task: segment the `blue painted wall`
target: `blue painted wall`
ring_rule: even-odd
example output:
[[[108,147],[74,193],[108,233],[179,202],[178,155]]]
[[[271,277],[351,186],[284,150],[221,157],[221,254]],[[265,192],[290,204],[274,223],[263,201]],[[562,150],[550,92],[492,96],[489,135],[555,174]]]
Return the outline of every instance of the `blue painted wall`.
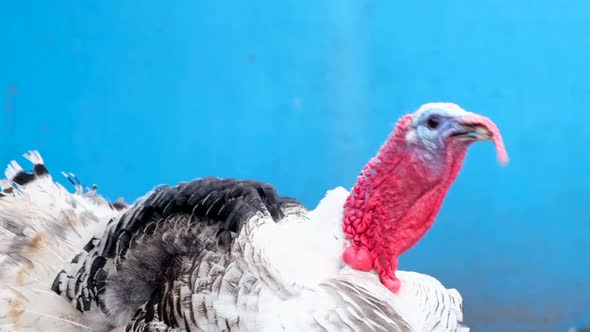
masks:
[[[295,195],[312,207],[327,189],[340,185],[351,186],[361,167],[385,139],[397,117],[428,101],[454,101],[468,109],[491,116],[502,130],[513,162],[506,168],[498,167],[491,144],[474,145],[431,233],[400,261],[403,268],[433,274],[448,286],[460,288],[465,299],[467,323],[477,331],[559,331],[590,318],[590,209],[589,205],[590,135],[590,3],[586,1],[523,1],[501,0],[459,1],[312,0],[266,1],[178,1],[164,5],[159,1],[4,1],[0,6],[0,87],[3,101],[0,117],[0,160],[5,163],[29,149],[41,149],[52,171],[75,171],[86,184],[96,183],[104,194],[113,199],[123,195],[129,202],[159,183],[173,183],[207,175],[257,178],[275,183],[283,194]]]

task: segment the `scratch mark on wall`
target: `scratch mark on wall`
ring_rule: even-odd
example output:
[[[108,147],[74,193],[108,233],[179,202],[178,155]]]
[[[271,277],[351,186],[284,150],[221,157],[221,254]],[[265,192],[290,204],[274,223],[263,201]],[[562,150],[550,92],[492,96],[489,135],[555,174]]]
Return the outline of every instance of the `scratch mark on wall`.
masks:
[[[13,100],[17,93],[17,89],[15,85],[9,85],[6,90],[5,97],[5,108],[7,128],[7,133],[8,137],[11,137],[14,131],[15,119]]]

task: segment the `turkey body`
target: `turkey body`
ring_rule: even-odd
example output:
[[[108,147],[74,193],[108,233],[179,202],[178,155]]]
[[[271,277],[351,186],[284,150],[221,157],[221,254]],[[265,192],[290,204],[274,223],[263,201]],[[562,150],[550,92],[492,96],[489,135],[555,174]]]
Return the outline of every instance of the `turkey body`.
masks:
[[[341,188],[331,191],[314,212],[309,212],[298,202],[278,195],[273,187],[260,182],[210,178],[182,184],[175,187],[160,187],[107,226],[103,236],[94,237],[85,259],[80,259],[56,279],[55,290],[67,294],[72,287],[78,290],[70,300],[86,307],[77,309],[87,310],[95,304],[105,312],[106,324],[127,325],[129,331],[326,331],[368,331],[374,329],[388,331],[436,330],[437,324],[444,330],[453,330],[461,317],[461,299],[457,292],[448,292],[433,279],[412,273],[402,274],[407,286],[402,294],[394,295],[381,286],[375,274],[346,269],[340,258],[344,245],[344,237],[341,229],[342,207],[349,192]],[[431,308],[422,308],[416,303],[414,308],[407,302],[395,303],[406,297],[411,298],[413,291],[427,302],[432,301]],[[414,320],[403,317],[417,315],[422,311],[432,316],[430,328],[426,315]],[[86,274],[86,287],[77,287],[77,279]],[[107,276],[104,283],[91,277],[99,275]],[[431,289],[421,289],[421,284],[436,286]]]
[[[397,272],[403,286],[396,295],[382,286],[376,273],[353,270],[343,264],[341,256],[345,243],[341,225],[343,205],[349,194],[344,188],[337,188],[329,192],[314,210],[310,211],[295,200],[278,195],[274,187],[261,182],[211,178],[196,180],[171,187],[160,186],[130,206],[116,206],[95,195],[67,192],[46,174],[29,183],[18,185],[22,194],[2,196],[3,211],[14,211],[3,215],[4,229],[8,219],[37,217],[19,215],[17,205],[35,201],[35,189],[62,202],[62,207],[47,207],[43,218],[52,218],[66,229],[37,227],[36,231],[68,234],[70,225],[59,220],[69,214],[71,219],[89,220],[85,244],[61,270],[56,270],[50,289],[60,296],[44,300],[53,312],[44,314],[55,319],[36,319],[34,314],[44,308],[27,311],[26,304],[17,319],[22,326],[47,329],[49,325],[73,330],[88,329],[96,331],[454,331],[461,327],[463,299],[455,289],[448,290],[432,277],[412,272]]]

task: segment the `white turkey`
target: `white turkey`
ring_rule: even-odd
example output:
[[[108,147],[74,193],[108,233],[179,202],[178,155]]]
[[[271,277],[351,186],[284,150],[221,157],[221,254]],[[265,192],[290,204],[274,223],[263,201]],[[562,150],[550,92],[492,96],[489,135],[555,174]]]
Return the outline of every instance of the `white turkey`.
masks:
[[[129,206],[120,201],[110,203],[97,194],[96,189],[84,189],[74,176],[67,175],[77,190],[72,194],[53,180],[37,151],[24,155],[33,165],[32,173],[25,171],[14,161],[8,166],[0,200],[0,278],[2,284],[0,313],[4,330],[11,331],[437,331],[468,331],[463,325],[462,297],[455,289],[447,289],[432,277],[414,272],[397,271],[397,258],[416,243],[431,226],[450,186],[459,172],[469,145],[478,140],[493,140],[500,160],[506,162],[507,156],[500,133],[490,120],[449,103],[429,103],[400,119],[390,137],[364,168],[350,192],[341,187],[329,191],[314,210],[309,211],[294,199],[280,196],[273,186],[258,181],[209,178],[195,180],[173,186],[160,186]]]

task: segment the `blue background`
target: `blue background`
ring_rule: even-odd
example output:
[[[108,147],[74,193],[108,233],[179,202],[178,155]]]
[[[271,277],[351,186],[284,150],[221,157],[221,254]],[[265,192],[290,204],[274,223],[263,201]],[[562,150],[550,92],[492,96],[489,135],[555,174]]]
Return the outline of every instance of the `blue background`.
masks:
[[[432,274],[447,286],[459,288],[465,299],[466,322],[476,331],[563,331],[569,326],[590,321],[590,215],[589,193],[590,143],[590,3],[586,1],[523,1],[501,0],[459,1],[313,0],[265,1],[178,1],[164,5],[161,1],[4,1],[0,6],[0,99],[0,161],[7,162],[32,148],[41,150],[51,171],[73,170],[86,184],[98,183],[100,191],[112,200],[122,195],[130,202],[159,183],[174,183],[208,175],[255,178],[274,183],[282,193],[296,196],[312,208],[328,189],[341,185],[350,188],[363,164],[374,154],[400,116],[429,101],[453,101],[470,110],[490,116],[502,130],[512,161],[508,167],[498,166],[491,143],[474,145],[432,231],[401,260],[401,268]]]

